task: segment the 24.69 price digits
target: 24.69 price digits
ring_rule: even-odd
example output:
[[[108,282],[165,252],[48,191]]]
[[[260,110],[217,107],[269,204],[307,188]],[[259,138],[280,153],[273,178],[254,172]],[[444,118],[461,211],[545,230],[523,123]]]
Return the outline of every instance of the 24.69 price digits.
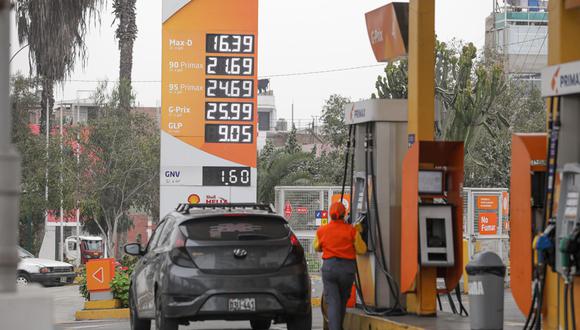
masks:
[[[235,53],[254,54],[254,35],[225,34],[206,34],[206,53]]]
[[[205,96],[209,98],[254,98],[254,80],[248,79],[206,79],[206,91]]]
[[[254,73],[254,58],[250,57],[236,57],[214,56],[207,56],[206,59],[206,75],[231,75],[252,76]]]
[[[205,124],[205,143],[253,143],[253,125],[246,125],[224,124]]]
[[[225,102],[206,102],[205,107],[205,120],[226,121],[253,121],[253,103]]]

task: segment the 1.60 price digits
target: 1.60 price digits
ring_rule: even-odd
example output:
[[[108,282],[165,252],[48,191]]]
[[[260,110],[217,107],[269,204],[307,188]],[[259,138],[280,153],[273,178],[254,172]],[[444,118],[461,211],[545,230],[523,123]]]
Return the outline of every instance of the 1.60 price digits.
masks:
[[[254,94],[254,80],[249,79],[245,80],[235,79],[206,79],[206,97],[221,98],[253,98]]]
[[[254,35],[223,34],[206,34],[206,53],[237,53],[254,54]]]
[[[250,57],[235,57],[213,56],[207,56],[206,59],[206,74],[211,75],[233,75],[252,76],[254,73],[254,58]]]
[[[253,126],[251,125],[220,124],[205,124],[205,142],[210,143],[253,143]]]
[[[220,102],[206,102],[206,111],[205,116],[206,120],[213,120],[220,121],[224,120],[239,121],[253,121],[253,103]]]
[[[203,166],[203,186],[251,186],[251,171],[250,167],[219,167],[209,166],[209,167]]]

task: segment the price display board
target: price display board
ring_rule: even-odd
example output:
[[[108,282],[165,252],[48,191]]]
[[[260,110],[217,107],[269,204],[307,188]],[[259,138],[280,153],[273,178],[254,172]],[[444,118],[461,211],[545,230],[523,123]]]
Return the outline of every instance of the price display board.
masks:
[[[258,0],[163,0],[161,153],[161,216],[167,214],[180,203],[196,201],[202,203],[256,202],[256,173],[257,101]]]

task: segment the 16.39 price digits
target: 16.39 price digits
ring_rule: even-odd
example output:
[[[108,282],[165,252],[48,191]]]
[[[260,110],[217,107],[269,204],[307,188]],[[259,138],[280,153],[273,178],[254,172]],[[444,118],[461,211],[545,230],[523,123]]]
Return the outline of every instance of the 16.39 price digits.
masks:
[[[206,53],[233,53],[254,54],[254,35],[225,34],[206,34]]]

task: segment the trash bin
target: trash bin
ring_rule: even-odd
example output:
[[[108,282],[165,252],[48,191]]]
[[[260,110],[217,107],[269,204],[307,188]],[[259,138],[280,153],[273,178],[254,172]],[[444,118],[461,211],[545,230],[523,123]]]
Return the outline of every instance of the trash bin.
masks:
[[[492,252],[487,251],[476,254],[466,267],[466,271],[468,275],[469,291],[470,321],[472,330],[495,329],[503,329],[504,309],[504,281],[506,268],[499,256]]]

